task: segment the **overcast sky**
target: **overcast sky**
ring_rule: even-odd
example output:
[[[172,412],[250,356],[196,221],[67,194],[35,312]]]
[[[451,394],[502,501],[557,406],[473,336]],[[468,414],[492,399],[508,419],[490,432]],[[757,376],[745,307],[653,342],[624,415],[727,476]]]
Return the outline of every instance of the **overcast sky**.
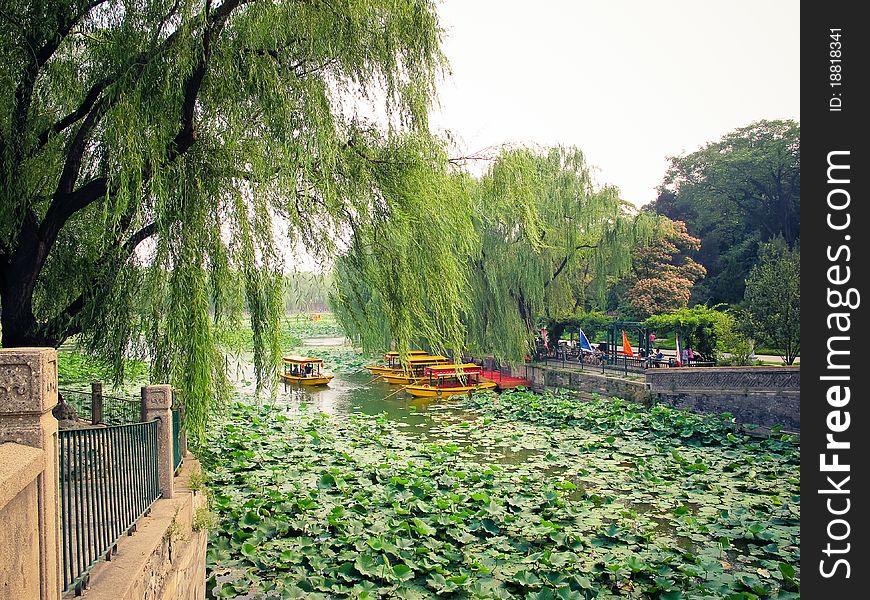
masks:
[[[799,119],[799,2],[795,0],[653,0],[442,0],[439,10],[445,31],[444,48],[453,73],[440,85],[440,108],[430,119],[434,128],[451,131],[465,154],[498,144],[575,145],[584,151],[588,162],[597,168],[596,181],[619,186],[623,197],[639,206],[653,200],[667,167],[667,156],[691,152],[739,127],[760,119]]]

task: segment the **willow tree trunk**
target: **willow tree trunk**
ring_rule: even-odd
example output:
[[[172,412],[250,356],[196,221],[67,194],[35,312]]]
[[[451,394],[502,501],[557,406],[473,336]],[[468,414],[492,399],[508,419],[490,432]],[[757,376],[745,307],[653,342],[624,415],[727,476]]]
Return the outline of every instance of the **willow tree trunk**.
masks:
[[[0,327],[2,327],[2,346],[6,348],[15,347],[57,347],[68,337],[62,332],[49,336],[40,325],[33,313],[33,295],[36,279],[36,265],[19,251],[0,265]]]
[[[0,327],[2,327],[2,344],[4,348],[49,346],[56,349],[71,333],[64,327],[60,327],[58,321],[53,320],[50,327],[38,320],[33,311],[33,297],[39,276],[56,235],[40,235],[46,228],[37,228],[33,222],[28,222],[19,234],[17,248],[8,254],[0,253]]]

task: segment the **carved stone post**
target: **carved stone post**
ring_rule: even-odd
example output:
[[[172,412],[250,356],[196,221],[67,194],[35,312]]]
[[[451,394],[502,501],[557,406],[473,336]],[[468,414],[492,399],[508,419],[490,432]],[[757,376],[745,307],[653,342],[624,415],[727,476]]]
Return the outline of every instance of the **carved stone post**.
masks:
[[[141,417],[143,422],[159,419],[158,432],[158,477],[159,487],[163,498],[168,499],[174,496],[173,440],[171,407],[172,403],[172,393],[170,385],[151,385],[141,387]]]
[[[180,412],[180,422],[181,430],[179,433],[179,443],[181,447],[181,456],[186,457],[190,455],[188,448],[188,444],[185,423],[186,425],[186,421],[185,408],[183,405],[177,408]]]
[[[91,382],[91,408],[92,424],[97,425],[103,423],[103,397],[102,382]]]
[[[57,401],[57,355],[55,349],[43,348],[0,349],[0,444],[9,442],[42,450],[44,459],[42,472],[37,477],[38,528],[40,595],[41,600],[59,599],[61,594],[61,570],[58,450],[58,423],[51,412]]]

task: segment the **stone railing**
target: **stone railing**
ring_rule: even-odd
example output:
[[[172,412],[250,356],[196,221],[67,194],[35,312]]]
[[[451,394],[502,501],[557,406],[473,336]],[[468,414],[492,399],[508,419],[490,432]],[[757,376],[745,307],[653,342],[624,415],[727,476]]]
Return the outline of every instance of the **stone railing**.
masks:
[[[0,598],[31,600],[60,599],[64,587],[61,521],[59,443],[58,422],[51,413],[57,402],[57,354],[54,349],[36,348],[0,349],[0,525]],[[77,578],[69,593],[113,600],[144,597],[140,592],[147,588],[149,597],[171,600],[204,598],[206,531],[192,528],[196,511],[205,510],[204,497],[185,484],[198,464],[191,458],[174,478],[172,419],[172,389],[164,384],[142,388],[141,416],[144,421],[158,422],[157,461],[160,499],[154,503],[150,516],[139,518],[137,535],[125,536],[108,550],[112,563],[98,563],[94,568],[92,589],[87,589],[91,572]],[[184,531],[188,530],[183,543],[173,539],[172,531]],[[87,523],[77,522],[75,527],[86,527]],[[103,468],[93,468],[93,473],[103,472]]]
[[[0,524],[0,589],[7,598],[42,599],[59,598],[61,589],[60,569],[61,565],[58,481],[58,424],[51,411],[57,402],[57,355],[53,349],[22,348],[13,350],[0,350]]]

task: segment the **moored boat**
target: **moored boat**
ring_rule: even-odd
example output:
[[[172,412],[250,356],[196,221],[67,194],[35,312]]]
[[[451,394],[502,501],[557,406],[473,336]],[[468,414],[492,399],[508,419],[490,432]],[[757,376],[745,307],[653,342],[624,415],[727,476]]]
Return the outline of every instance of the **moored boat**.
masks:
[[[500,371],[494,370],[486,370],[484,369],[481,374],[481,378],[485,381],[491,381],[495,383],[497,391],[503,391],[520,387],[531,388],[531,381],[525,378],[506,375]]]
[[[399,357],[399,353],[395,351],[391,351],[384,354],[384,360],[386,364],[382,365],[367,365],[364,367],[374,375],[379,375],[385,373],[392,373],[398,370],[401,370],[401,363]],[[428,355],[427,351],[421,350],[409,350],[408,353],[410,357]]]
[[[390,372],[382,373],[381,378],[385,381],[391,384],[395,384],[404,385],[417,382],[425,377],[424,371],[427,367],[448,364],[450,359],[440,355],[428,355],[422,355],[412,356],[408,359],[407,368],[400,367]]]
[[[282,358],[283,366],[283,371],[279,372],[279,376],[285,381],[310,386],[327,385],[333,379],[334,375],[323,372],[323,360],[319,358],[295,356],[286,356]]]
[[[471,393],[476,391],[493,390],[497,385],[493,382],[480,379],[481,367],[471,363],[451,365],[438,365],[427,367],[424,371],[424,379],[415,383],[410,384],[403,387],[407,392],[416,397],[447,397]]]

